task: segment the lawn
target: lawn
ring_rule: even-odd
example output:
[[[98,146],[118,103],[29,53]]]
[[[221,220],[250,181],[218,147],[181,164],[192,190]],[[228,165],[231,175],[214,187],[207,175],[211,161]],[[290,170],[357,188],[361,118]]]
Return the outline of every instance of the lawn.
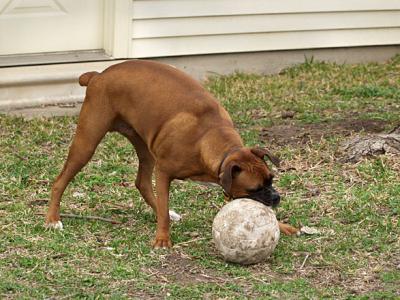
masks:
[[[321,234],[296,237],[282,236],[272,257],[263,263],[246,267],[223,262],[214,247],[211,236],[211,225],[214,217],[224,202],[221,190],[186,182],[174,182],[171,193],[171,208],[183,215],[183,220],[172,224],[172,239],[175,246],[171,250],[153,251],[150,246],[155,230],[155,218],[133,185],[138,163],[132,147],[123,137],[116,134],[107,135],[92,160],[70,185],[63,196],[62,213],[102,217],[122,222],[117,224],[97,220],[64,218],[64,231],[45,230],[42,214],[46,209],[51,183],[62,167],[76,125],[76,117],[25,120],[17,117],[0,115],[0,298],[55,298],[124,299],[129,298],[150,299],[154,298],[189,299],[242,299],[250,298],[273,299],[400,299],[400,157],[388,154],[362,160],[356,163],[343,162],[341,144],[352,136],[389,131],[400,123],[400,55],[385,64],[340,65],[317,62],[312,60],[270,76],[239,74],[211,78],[205,85],[230,112],[237,128],[248,146],[259,145],[267,147],[281,158],[282,164],[276,172],[276,186],[283,198],[277,212],[278,218],[295,226],[307,225],[318,229]]]

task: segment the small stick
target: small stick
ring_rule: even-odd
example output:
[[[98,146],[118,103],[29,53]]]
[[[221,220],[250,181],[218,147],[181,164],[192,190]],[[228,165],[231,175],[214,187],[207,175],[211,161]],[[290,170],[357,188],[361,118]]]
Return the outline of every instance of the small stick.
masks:
[[[251,276],[252,279],[260,282],[264,284],[268,284],[270,283],[266,281],[259,278],[254,277],[256,276]]]
[[[197,238],[183,242],[175,244],[174,247],[185,245],[193,242],[204,240],[208,239],[206,238]]]
[[[301,270],[304,266],[306,262],[310,255],[308,252],[301,266],[300,267]]]
[[[15,156],[21,160],[26,161],[27,161],[27,158],[20,155],[16,153]]]
[[[60,214],[61,217],[70,218],[84,219],[93,220],[97,220],[111,223],[112,224],[122,224],[122,222],[110,219],[100,217],[96,216],[86,216],[70,214],[62,214],[64,213]],[[40,215],[44,216],[46,214],[42,213],[36,213],[36,215]]]

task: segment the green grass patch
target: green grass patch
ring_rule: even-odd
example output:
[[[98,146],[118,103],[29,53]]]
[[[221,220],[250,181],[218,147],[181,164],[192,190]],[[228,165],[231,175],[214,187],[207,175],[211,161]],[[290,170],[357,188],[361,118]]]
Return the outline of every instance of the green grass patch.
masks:
[[[322,231],[319,235],[295,237],[282,236],[276,250],[266,262],[248,267],[224,263],[212,245],[211,228],[212,220],[224,202],[221,190],[203,187],[191,182],[176,182],[172,185],[170,207],[183,215],[183,221],[172,224],[172,240],[177,246],[169,251],[153,252],[150,245],[155,231],[154,215],[141,198],[134,185],[138,162],[133,148],[122,136],[108,134],[97,150],[92,160],[67,188],[62,201],[62,212],[80,215],[93,215],[122,221],[120,226],[104,222],[65,218],[62,233],[43,229],[43,218],[52,182],[62,168],[77,121],[75,117],[26,120],[16,117],[0,116],[0,299],[59,298],[118,299],[167,297],[174,299],[294,299],[395,299],[399,297],[400,209],[400,157],[386,155],[361,161],[357,164],[340,163],[340,144],[350,134],[355,134],[350,126],[337,129],[340,124],[351,121],[380,122],[383,131],[392,128],[400,122],[400,58],[396,57],[384,64],[340,65],[308,60],[303,64],[284,70],[280,74],[268,76],[241,74],[211,78],[206,86],[229,111],[246,145],[266,145],[282,158],[282,171],[276,171],[276,186],[283,198],[277,213],[278,218],[295,226],[305,225],[315,227]],[[276,126],[306,128],[310,138],[291,140],[289,135],[270,141],[262,135],[264,129],[278,128]],[[282,112],[293,111],[292,119],[282,119]],[[368,133],[368,127],[357,131],[359,135]]]

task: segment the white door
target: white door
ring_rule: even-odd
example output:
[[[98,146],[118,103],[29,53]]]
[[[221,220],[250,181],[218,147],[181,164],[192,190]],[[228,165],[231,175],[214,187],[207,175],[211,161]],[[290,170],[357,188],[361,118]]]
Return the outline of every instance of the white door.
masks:
[[[0,0],[0,55],[37,53],[50,52],[83,50],[100,49],[104,48],[103,41],[103,0]]]

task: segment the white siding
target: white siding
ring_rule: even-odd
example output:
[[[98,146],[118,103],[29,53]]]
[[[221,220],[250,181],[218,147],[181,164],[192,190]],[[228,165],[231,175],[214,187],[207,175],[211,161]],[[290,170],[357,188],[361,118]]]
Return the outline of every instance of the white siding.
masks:
[[[133,0],[131,57],[148,57],[218,53],[319,48],[400,44],[400,0],[341,0],[331,1],[309,0],[251,0],[243,1],[221,0]]]

